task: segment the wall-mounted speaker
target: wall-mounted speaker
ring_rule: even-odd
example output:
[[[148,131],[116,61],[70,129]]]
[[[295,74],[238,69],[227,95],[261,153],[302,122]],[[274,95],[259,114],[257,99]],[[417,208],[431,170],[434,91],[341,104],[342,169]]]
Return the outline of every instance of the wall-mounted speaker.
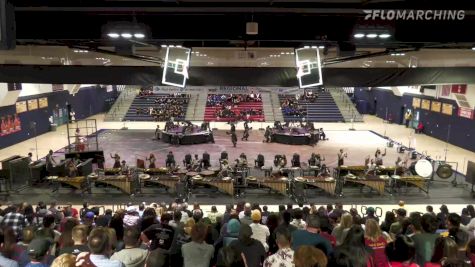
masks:
[[[16,29],[15,16],[14,7],[11,0],[2,0],[0,3],[0,50],[10,50],[15,49],[16,45]]]

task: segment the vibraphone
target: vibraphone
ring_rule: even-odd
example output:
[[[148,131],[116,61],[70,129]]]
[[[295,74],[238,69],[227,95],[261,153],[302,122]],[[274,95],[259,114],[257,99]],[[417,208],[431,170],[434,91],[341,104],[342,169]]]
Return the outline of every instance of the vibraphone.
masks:
[[[104,169],[104,174],[107,175],[118,175],[121,171],[121,169],[119,168],[108,168]]]
[[[305,176],[307,177],[303,177],[303,179],[304,180],[300,181],[309,186],[317,187],[323,190],[331,195],[335,195],[336,185],[336,180],[334,179],[328,179],[324,177]],[[297,183],[300,180],[296,180]]]
[[[200,185],[208,185],[212,187],[216,188],[220,191],[230,195],[233,196],[234,194],[234,185],[232,180],[211,179],[206,179],[198,180],[200,179],[194,180],[193,181],[194,183]]]
[[[275,191],[280,194],[287,195],[288,181],[279,179],[277,180],[263,179],[265,180],[257,180],[257,183],[259,187],[265,187],[270,188],[270,189]]]
[[[420,176],[401,176],[393,175],[391,177],[393,185],[393,190],[399,188],[401,184],[404,184],[406,189],[406,193],[408,191],[409,185],[415,186],[416,187],[427,194],[429,193],[429,189],[430,179],[426,179]]]
[[[135,189],[134,182],[134,181],[126,176],[122,175],[118,175],[120,176],[100,176],[96,179],[96,183],[97,182],[109,185],[114,187],[129,195],[133,194]]]
[[[86,177],[82,176],[72,178],[66,177],[61,177],[51,176],[47,178],[48,180],[55,184],[55,186],[53,186],[53,192],[58,191],[60,187],[61,184],[66,184],[78,190],[82,190],[82,192],[86,191],[89,187]]]
[[[362,165],[356,166],[345,166],[343,165],[337,168],[339,171],[340,177],[344,176],[350,173],[356,176],[360,176],[365,174],[365,172],[367,169],[367,167]],[[378,166],[375,172],[379,175],[387,174],[388,175],[393,175],[395,171],[396,167],[394,166]]]
[[[177,177],[154,177],[145,181],[148,181],[147,182],[160,185],[170,190],[170,192],[174,192],[175,191],[175,187],[179,180],[179,178]]]
[[[351,176],[347,175],[344,181],[364,185],[377,191],[380,195],[384,195],[385,190],[386,180],[380,178],[376,176],[371,176],[361,177]]]

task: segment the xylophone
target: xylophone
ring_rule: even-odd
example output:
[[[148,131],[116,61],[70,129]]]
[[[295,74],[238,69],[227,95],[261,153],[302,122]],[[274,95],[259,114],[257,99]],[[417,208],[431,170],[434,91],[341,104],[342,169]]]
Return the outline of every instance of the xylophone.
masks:
[[[54,186],[53,192],[59,190],[60,184],[66,184],[71,186],[76,189],[85,191],[88,187],[88,185],[86,177],[82,176],[72,178],[66,177],[65,177],[50,176],[46,179],[52,182],[57,184],[57,186]]]
[[[429,193],[429,185],[430,179],[426,179],[420,176],[400,176],[394,175],[390,177],[392,178],[393,188],[397,188],[400,184],[404,183],[406,188],[406,193],[408,190],[408,185],[412,185],[418,188],[427,194]]]
[[[96,180],[96,182],[98,182],[112,186],[116,188],[129,195],[133,194],[135,189],[134,186],[134,181],[126,176],[124,175],[121,175],[117,176],[99,176]]]
[[[369,175],[365,177],[357,177],[353,175],[346,175],[344,181],[359,184],[361,184],[371,188],[377,191],[380,195],[384,195],[386,182],[386,179],[382,179],[377,176],[373,176]]]
[[[335,195],[336,185],[336,181],[334,178],[328,177],[322,177],[306,176],[301,179],[295,178],[296,182],[301,182],[309,186],[317,187],[323,190],[331,195]]]

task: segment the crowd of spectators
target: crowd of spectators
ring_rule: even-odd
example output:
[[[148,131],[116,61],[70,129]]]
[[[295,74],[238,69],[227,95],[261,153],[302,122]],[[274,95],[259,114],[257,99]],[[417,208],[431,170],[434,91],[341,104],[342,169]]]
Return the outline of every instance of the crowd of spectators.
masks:
[[[301,118],[305,117],[307,112],[305,108],[300,105],[298,99],[291,97],[285,97],[281,102],[281,109],[285,117],[286,116],[292,116],[296,118]]]
[[[35,209],[27,203],[19,205],[10,204],[1,212],[0,266],[6,267],[15,266],[52,266],[56,267],[83,266],[112,267],[168,266],[203,267],[215,266],[236,267],[318,267],[333,266],[356,267],[392,267],[475,266],[475,240],[472,233],[475,228],[475,209],[470,205],[460,214],[450,213],[444,205],[437,215],[429,205],[425,213],[415,212],[408,214],[403,208],[387,213],[381,223],[371,207],[367,209],[367,214],[360,214],[353,208],[346,212],[341,204],[317,207],[312,204],[308,206],[279,205],[279,212],[269,212],[267,206],[240,202],[236,206],[227,205],[224,213],[220,213],[214,206],[206,214],[196,202],[191,210],[186,203],[128,205],[125,209],[103,211],[85,204],[80,211],[69,205],[59,209],[54,202],[48,207],[42,202]]]
[[[241,102],[262,102],[260,94],[256,94],[252,92],[249,94],[209,94],[207,100],[207,107],[217,107],[215,111],[215,116],[218,120],[222,118],[233,118],[236,120],[249,120],[250,116],[262,116],[263,112],[262,108],[238,108]]]
[[[175,93],[166,95],[162,94],[158,95],[147,95],[147,98],[154,100],[152,106],[146,107],[136,107],[136,115],[148,115],[154,118],[155,121],[168,121],[171,117],[178,118],[182,118],[185,116],[185,112],[189,99],[189,95]]]
[[[249,93],[251,94],[209,94],[207,98],[207,106],[211,107],[218,106],[224,106],[229,108],[230,109],[238,105],[242,102],[262,102],[261,94],[257,94],[253,92]]]

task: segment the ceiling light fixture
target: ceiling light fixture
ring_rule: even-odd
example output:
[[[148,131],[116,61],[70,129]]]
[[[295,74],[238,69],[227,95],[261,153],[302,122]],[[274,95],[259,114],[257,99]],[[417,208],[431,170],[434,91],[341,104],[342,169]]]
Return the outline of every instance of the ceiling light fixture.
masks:
[[[365,37],[365,34],[361,33],[356,33],[355,35],[354,33],[354,38],[361,38]]]
[[[122,32],[121,37],[128,39],[132,37],[132,34],[128,33],[123,33]]]
[[[474,45],[471,49],[475,51],[475,47]]]
[[[310,48],[310,46],[304,46],[304,48]]]
[[[134,37],[140,39],[145,38],[145,34],[141,33],[136,33],[135,32]]]
[[[366,37],[372,39],[377,37],[378,35],[375,33],[369,33],[371,34],[366,34]]]
[[[325,47],[324,45],[321,45],[317,48],[322,49],[326,48]]]
[[[162,48],[166,48],[168,46],[164,44],[161,45]]]
[[[108,33],[108,35],[107,33],[108,37],[113,38],[118,38],[120,35],[117,33]]]
[[[387,39],[387,38],[391,37],[391,35],[387,33],[382,33],[384,34],[379,34],[379,38],[383,39]]]

